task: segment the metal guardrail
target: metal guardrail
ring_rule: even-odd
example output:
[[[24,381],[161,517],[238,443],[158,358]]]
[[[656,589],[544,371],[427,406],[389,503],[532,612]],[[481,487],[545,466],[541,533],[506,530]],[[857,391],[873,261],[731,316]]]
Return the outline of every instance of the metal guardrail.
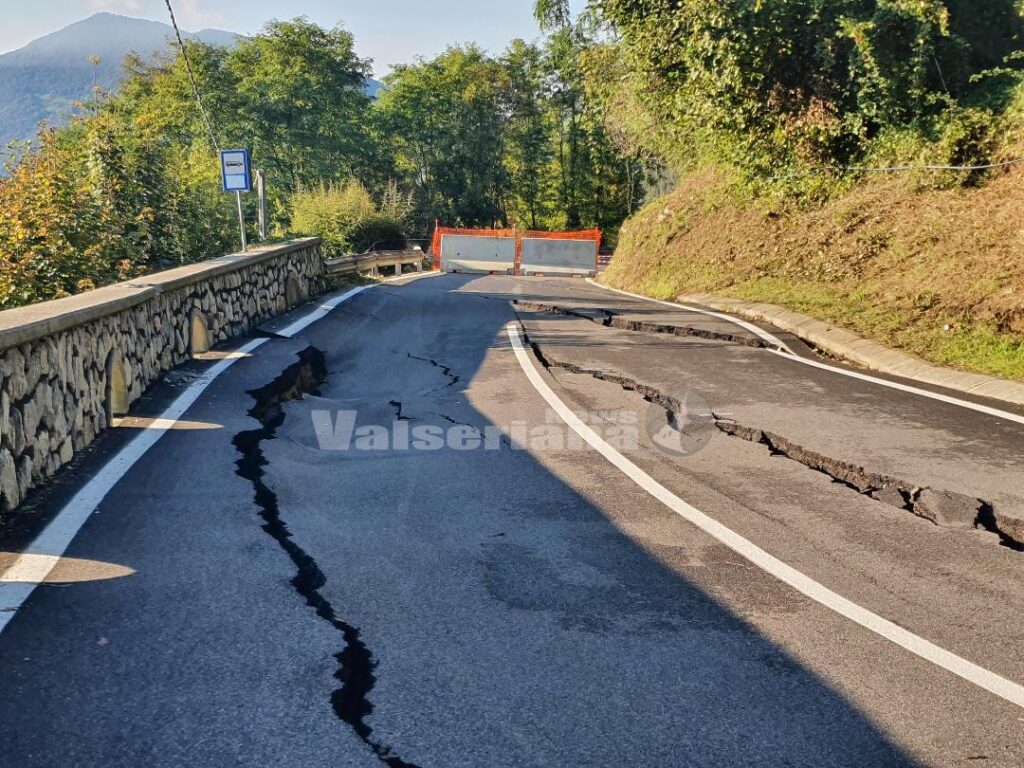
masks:
[[[328,274],[335,275],[369,272],[375,274],[382,268],[394,268],[397,275],[405,265],[415,266],[416,270],[422,272],[430,257],[421,250],[417,248],[408,250],[394,251],[380,251],[340,257],[334,259],[324,260],[325,270]]]

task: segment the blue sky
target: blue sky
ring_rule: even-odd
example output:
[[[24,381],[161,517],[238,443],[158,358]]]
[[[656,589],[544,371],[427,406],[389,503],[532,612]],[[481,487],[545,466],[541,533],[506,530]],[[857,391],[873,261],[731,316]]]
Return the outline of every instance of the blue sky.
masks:
[[[432,56],[451,43],[476,42],[491,51],[500,51],[514,38],[534,39],[540,34],[532,16],[532,0],[338,0],[173,0],[179,23],[188,30],[215,27],[245,34],[257,32],[266,20],[304,15],[326,27],[340,23],[355,35],[360,56],[372,58],[377,75],[385,74],[391,64],[408,62],[418,54]],[[167,22],[164,0],[45,0],[39,3],[20,0],[0,0],[0,52],[13,50],[40,36],[100,11],[109,11]],[[573,0],[577,10],[584,5],[584,0]]]

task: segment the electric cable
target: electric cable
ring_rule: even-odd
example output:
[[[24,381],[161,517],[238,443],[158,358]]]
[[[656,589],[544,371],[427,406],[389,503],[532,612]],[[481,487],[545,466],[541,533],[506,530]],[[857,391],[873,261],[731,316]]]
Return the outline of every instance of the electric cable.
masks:
[[[196,78],[189,59],[184,41],[180,32],[170,0],[165,0],[172,24],[196,101],[209,134],[212,144],[219,155],[220,147],[214,131],[213,125],[202,99]]]

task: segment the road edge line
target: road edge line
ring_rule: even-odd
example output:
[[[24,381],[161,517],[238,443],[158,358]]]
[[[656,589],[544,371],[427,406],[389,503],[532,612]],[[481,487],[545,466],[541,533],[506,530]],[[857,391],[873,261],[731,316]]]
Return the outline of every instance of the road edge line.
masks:
[[[571,429],[643,490],[681,517],[759,568],[812,600],[887,640],[1018,707],[1024,708],[1024,686],[1014,682],[946,650],[845,598],[770,554],[739,534],[684,501],[619,452],[582,421],[555,393],[537,370],[530,359],[517,324],[509,323],[507,331],[514,353],[528,380],[547,403]]]

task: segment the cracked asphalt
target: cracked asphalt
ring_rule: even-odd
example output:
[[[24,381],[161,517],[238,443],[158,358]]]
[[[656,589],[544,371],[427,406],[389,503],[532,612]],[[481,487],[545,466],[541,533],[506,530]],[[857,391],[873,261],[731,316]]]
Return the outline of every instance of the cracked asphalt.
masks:
[[[1024,683],[1024,557],[1011,522],[1024,516],[1024,428],[994,417],[794,363],[753,344],[754,335],[723,320],[623,297],[576,280],[451,275],[373,288],[293,339],[275,338],[217,379],[189,412],[115,487],[66,553],[73,577],[40,586],[0,637],[0,766],[375,766],[441,768],[496,766],[1024,766],[1024,711],[866,630],[780,583],[671,512],[597,454],[567,437],[513,356],[505,326],[517,322],[539,354],[533,361],[559,397],[597,429],[639,426],[628,457],[676,495],[835,592],[938,645],[1011,680]],[[186,370],[153,392],[62,485],[32,506],[40,520],[190,380]],[[660,449],[645,425],[681,423],[680,403],[702,401],[719,422],[685,454]],[[943,492],[960,501],[929,520],[920,515]],[[899,479],[906,499],[878,478]]]

